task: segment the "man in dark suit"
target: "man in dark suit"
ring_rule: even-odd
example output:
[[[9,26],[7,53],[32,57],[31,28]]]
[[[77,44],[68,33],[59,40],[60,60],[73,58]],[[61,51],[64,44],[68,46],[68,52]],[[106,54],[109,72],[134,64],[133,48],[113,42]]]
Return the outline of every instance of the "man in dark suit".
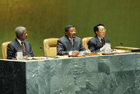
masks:
[[[69,25],[65,27],[65,36],[61,37],[57,42],[57,55],[68,55],[77,56],[79,53],[79,51],[85,51],[86,50],[83,46],[80,38],[78,37],[76,37],[76,30],[74,26],[73,25]]]
[[[97,25],[93,28],[93,29],[96,36],[90,40],[89,39],[88,46],[89,50],[92,52],[98,52],[106,50],[105,49],[105,45],[104,44],[106,43],[110,43],[109,39],[105,38],[106,29],[105,28],[103,24],[99,24]]]
[[[23,52],[23,56],[30,55],[33,57],[34,56],[31,46],[29,42],[25,41],[26,40],[28,35],[25,27],[21,26],[17,27],[15,30],[16,36],[17,38],[9,44],[8,43],[7,52],[7,59],[15,59],[16,58],[16,54],[18,51],[22,51]]]

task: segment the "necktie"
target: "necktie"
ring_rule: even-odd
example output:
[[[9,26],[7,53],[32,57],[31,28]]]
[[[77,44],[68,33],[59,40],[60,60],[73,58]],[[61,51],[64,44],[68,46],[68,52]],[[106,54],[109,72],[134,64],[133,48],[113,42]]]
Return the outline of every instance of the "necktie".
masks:
[[[25,53],[26,53],[25,47],[24,46],[22,41],[21,44],[21,45]]]
[[[70,39],[71,44],[73,45],[73,39]]]
[[[105,44],[102,38],[101,41],[102,46]]]

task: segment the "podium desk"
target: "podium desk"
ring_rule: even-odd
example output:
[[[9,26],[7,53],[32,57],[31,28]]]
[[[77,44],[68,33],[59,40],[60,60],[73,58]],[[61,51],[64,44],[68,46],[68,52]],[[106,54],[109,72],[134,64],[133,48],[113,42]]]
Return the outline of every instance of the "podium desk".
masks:
[[[140,94],[140,54],[138,53],[134,53],[130,54],[108,55],[98,56],[76,57],[71,58],[59,59],[36,60],[23,61],[13,60],[7,60],[1,59],[0,62],[0,84],[2,88],[1,91],[0,89],[1,94]]]

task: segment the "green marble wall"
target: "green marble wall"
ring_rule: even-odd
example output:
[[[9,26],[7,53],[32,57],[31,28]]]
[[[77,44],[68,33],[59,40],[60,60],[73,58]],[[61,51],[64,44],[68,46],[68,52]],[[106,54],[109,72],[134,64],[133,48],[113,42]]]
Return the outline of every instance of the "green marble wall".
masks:
[[[140,31],[139,25],[140,23],[140,1],[138,0],[84,0],[0,0],[0,44],[6,41],[10,41],[14,40],[15,36],[14,30],[16,27],[21,25],[26,27],[28,32],[28,38],[27,40],[31,43],[35,56],[43,56],[43,52],[44,51],[39,48],[43,46],[43,40],[47,38],[55,37],[59,38],[63,36],[64,34],[64,27],[69,24],[73,24],[76,27],[77,31],[77,36],[81,37],[81,38],[90,36],[94,36],[94,33],[92,29],[96,24],[100,23],[104,23],[107,30],[106,36],[110,39],[112,46],[112,47],[120,45],[122,42],[124,46],[139,47],[140,47],[139,39]],[[2,56],[0,53],[0,58],[2,58]],[[0,52],[1,54],[1,49]]]
[[[58,59],[46,58],[46,60],[40,60],[18,61],[0,60],[0,84],[1,88],[0,93],[3,94],[140,94],[140,54],[134,53],[132,54],[108,55],[101,56],[97,56],[91,57],[93,56],[77,57],[79,58],[74,57],[62,59]]]

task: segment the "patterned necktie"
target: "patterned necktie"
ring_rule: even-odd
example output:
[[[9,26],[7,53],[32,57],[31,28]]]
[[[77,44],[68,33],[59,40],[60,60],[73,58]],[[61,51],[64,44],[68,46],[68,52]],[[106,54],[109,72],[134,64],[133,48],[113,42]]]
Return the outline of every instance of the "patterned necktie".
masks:
[[[21,44],[21,45],[25,53],[26,53],[25,47],[24,46],[22,41]]]
[[[73,45],[73,39],[70,39],[71,44]]]
[[[102,38],[101,41],[102,46],[105,44]]]

